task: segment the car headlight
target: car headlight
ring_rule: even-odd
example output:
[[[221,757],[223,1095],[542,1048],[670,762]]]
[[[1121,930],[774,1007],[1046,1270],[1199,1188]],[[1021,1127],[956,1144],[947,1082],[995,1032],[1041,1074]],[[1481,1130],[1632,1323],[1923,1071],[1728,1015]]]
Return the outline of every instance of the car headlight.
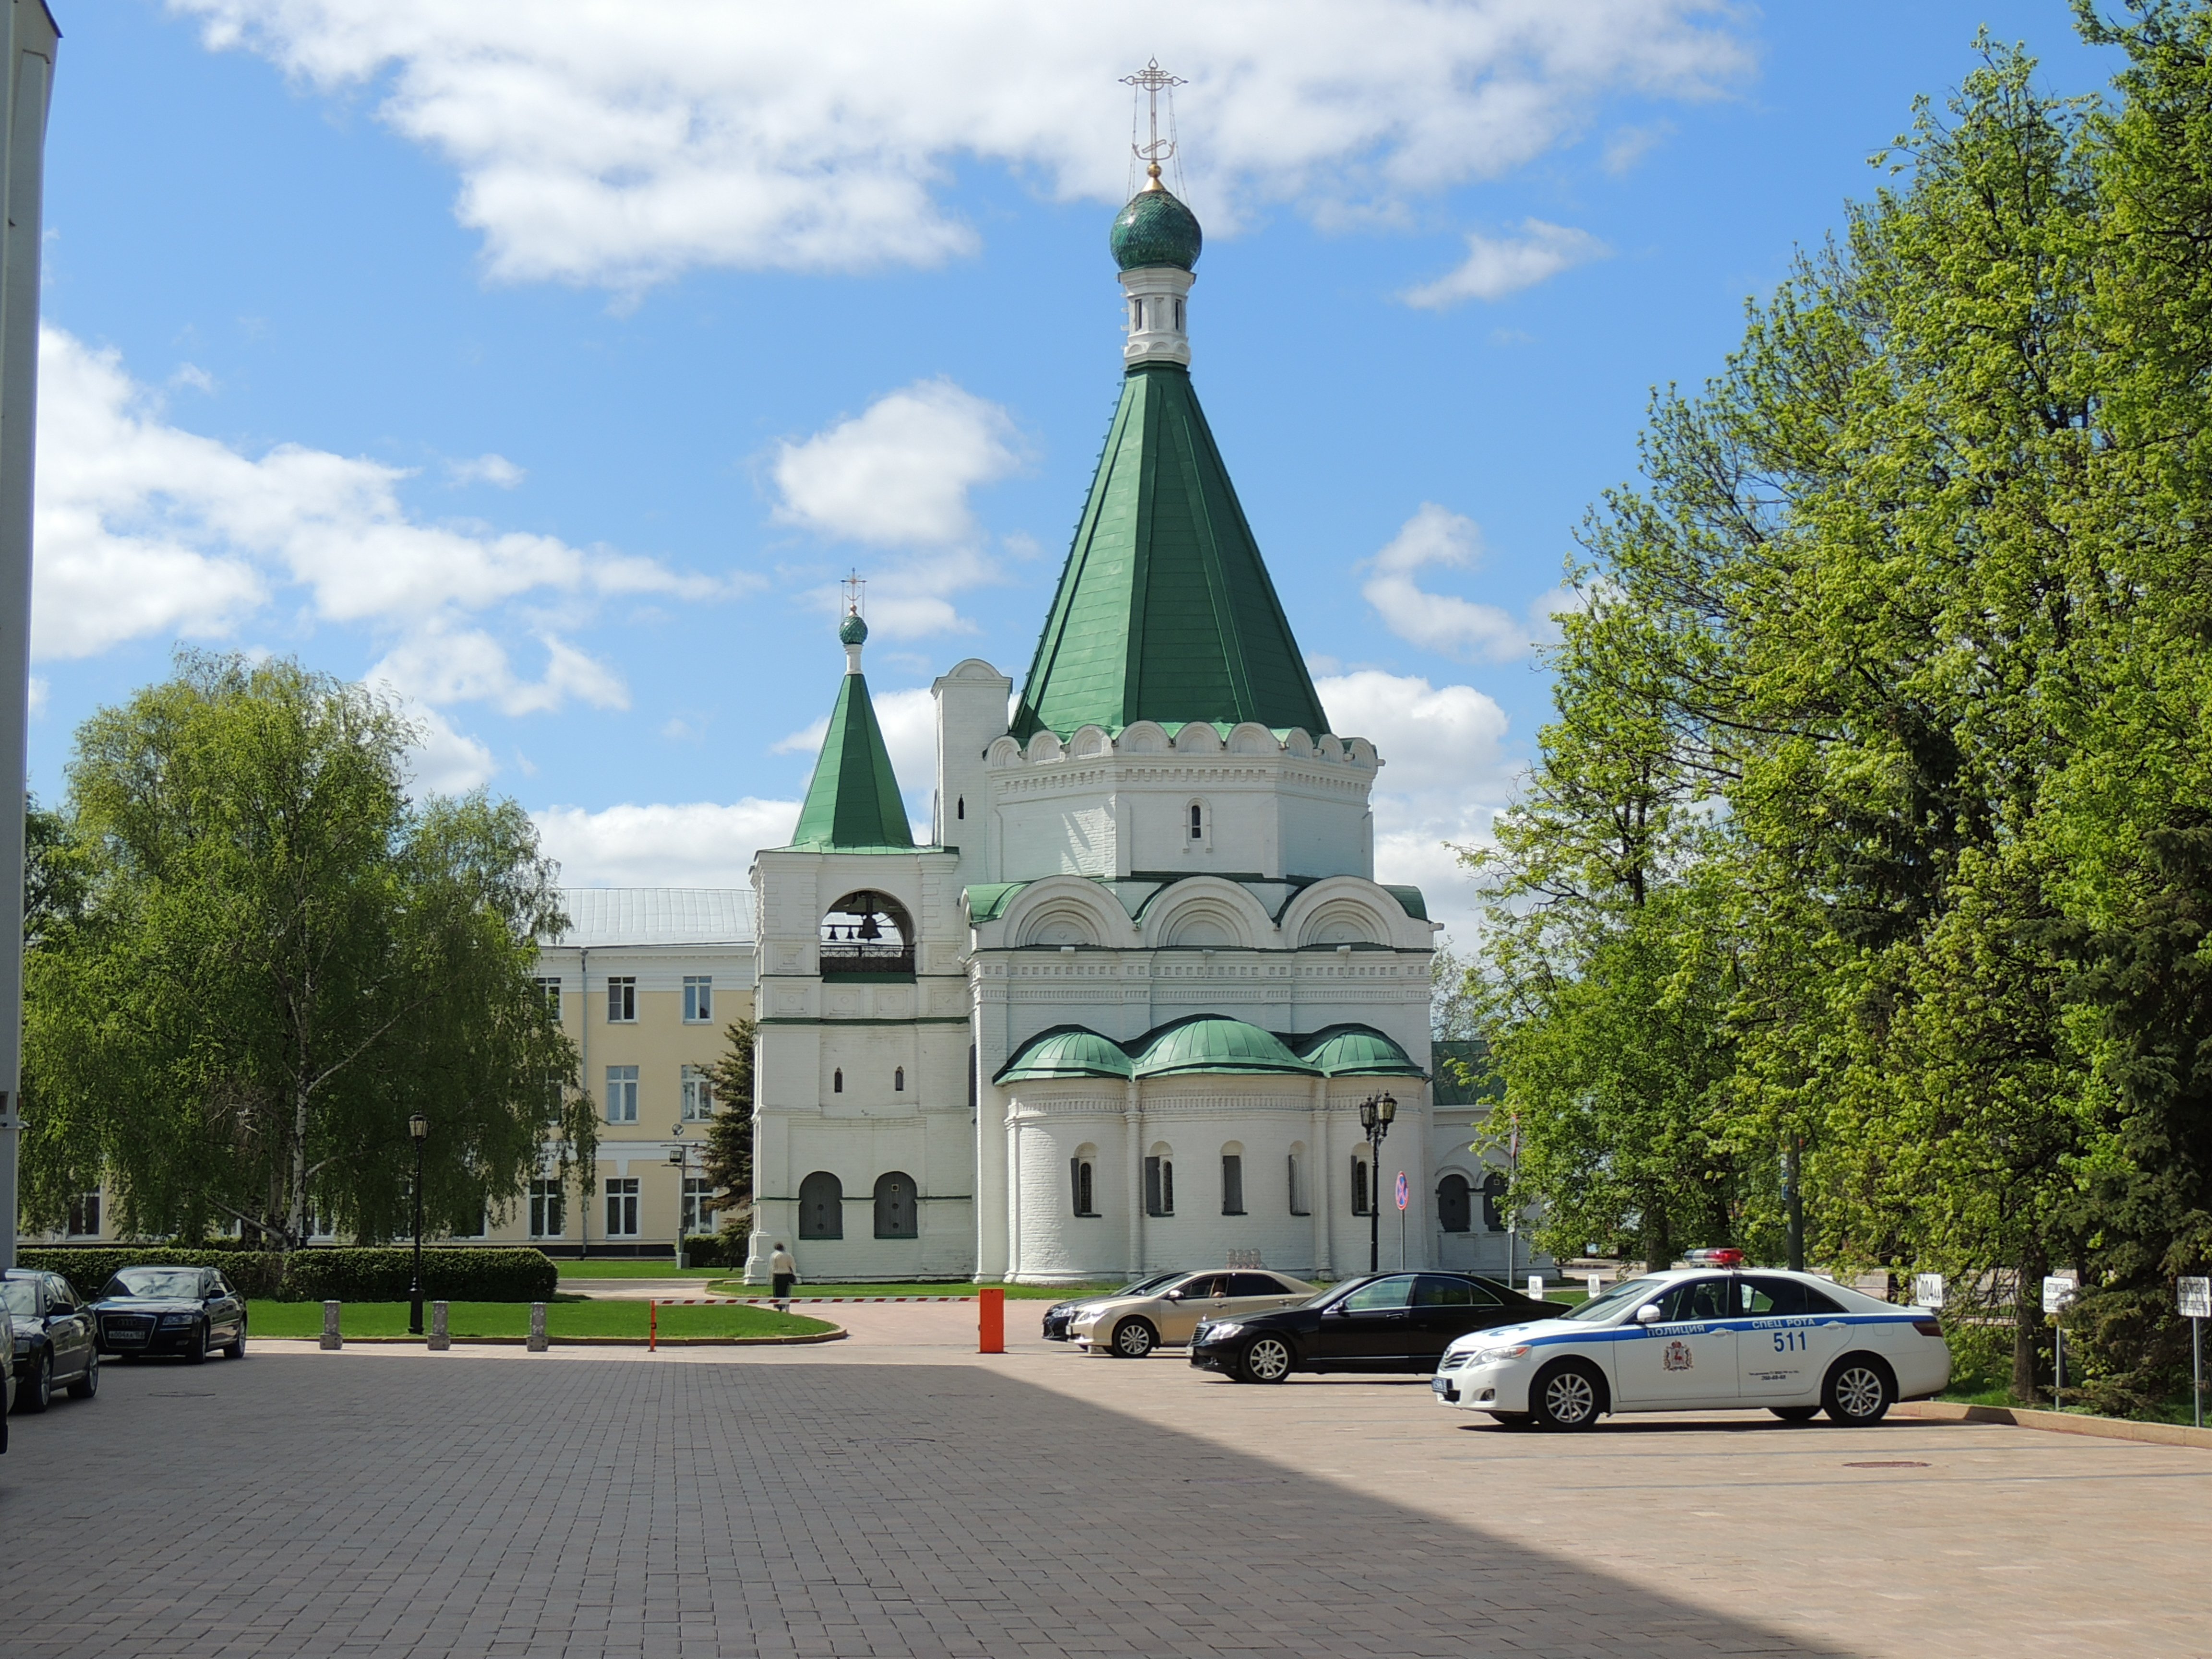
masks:
[[[1232,1338],[1241,1334],[1246,1328],[1239,1322],[1230,1321],[1208,1324],[1202,1328],[1202,1335],[1208,1340],[1218,1340]]]
[[[1471,1362],[1479,1364],[1494,1364],[1523,1357],[1532,1351],[1529,1344],[1520,1344],[1512,1346],[1477,1349],[1470,1355]]]
[[[169,1313],[160,1316],[160,1324],[165,1327],[177,1327],[188,1326],[196,1322],[198,1316],[187,1313]]]

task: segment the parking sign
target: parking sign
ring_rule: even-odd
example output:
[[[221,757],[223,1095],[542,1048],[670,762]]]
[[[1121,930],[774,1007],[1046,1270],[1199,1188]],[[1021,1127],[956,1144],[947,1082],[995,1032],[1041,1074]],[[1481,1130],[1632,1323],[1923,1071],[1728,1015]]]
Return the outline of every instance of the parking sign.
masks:
[[[2070,1273],[2045,1277],[2042,1282],[2042,1309],[2046,1314],[2056,1315],[2063,1313],[2074,1298],[2078,1290],[2078,1280]]]
[[[1945,1283],[1943,1275],[1937,1273],[1919,1273],[1915,1276],[1913,1298],[1915,1305],[1940,1310],[1945,1305]]]
[[[1409,1185],[1407,1174],[1401,1170],[1397,1176],[1395,1186],[1395,1200],[1397,1207],[1402,1212],[1407,1209],[1409,1202]]]
[[[2212,1277],[2184,1277],[2178,1280],[2179,1310],[2182,1316],[2196,1319],[2212,1318]]]

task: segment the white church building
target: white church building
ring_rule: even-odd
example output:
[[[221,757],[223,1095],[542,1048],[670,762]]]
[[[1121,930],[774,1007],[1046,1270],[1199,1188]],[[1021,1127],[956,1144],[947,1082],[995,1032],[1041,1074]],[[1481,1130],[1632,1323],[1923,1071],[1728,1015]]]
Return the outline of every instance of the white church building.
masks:
[[[1123,392],[1058,588],[1022,687],[986,661],[964,660],[936,681],[937,781],[928,845],[915,845],[861,669],[866,623],[856,611],[842,623],[847,670],[792,844],[757,854],[756,1218],[747,1276],[760,1279],[779,1240],[814,1281],[968,1278],[1051,1285],[1239,1260],[1322,1277],[1366,1270],[1372,1206],[1382,1205],[1381,1264],[1502,1268],[1504,1240],[1469,1222],[1486,1176],[1463,1108],[1437,1121],[1430,1082],[1431,924],[1418,890],[1376,882],[1370,794],[1383,760],[1364,738],[1333,732],[1192,387],[1185,313],[1201,234],[1157,172],[1111,229],[1128,309]],[[1359,1107],[1382,1093],[1397,1103],[1378,1171],[1370,1168]],[[1402,1170],[1410,1198],[1402,1226],[1393,1189]]]

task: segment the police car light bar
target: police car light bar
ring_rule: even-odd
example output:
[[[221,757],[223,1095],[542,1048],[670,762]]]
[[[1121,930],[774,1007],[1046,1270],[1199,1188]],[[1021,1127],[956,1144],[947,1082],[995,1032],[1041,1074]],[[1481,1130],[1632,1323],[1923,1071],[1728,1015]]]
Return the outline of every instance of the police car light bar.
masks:
[[[1732,1248],[1711,1248],[1693,1250],[1686,1254],[1685,1261],[1696,1267],[1733,1268],[1744,1265],[1747,1255],[1742,1249]]]

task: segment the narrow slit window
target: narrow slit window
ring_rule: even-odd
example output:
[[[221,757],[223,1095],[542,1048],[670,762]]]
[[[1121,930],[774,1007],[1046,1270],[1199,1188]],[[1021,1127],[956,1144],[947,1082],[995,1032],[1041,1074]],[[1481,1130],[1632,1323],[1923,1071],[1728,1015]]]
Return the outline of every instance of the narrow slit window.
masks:
[[[833,1071],[833,1093],[842,1093],[844,1086],[842,1068],[838,1068]]]
[[[905,1076],[903,1066],[895,1067],[894,1082],[894,1092],[902,1092],[905,1088]]]
[[[1200,803],[1192,803],[1188,809],[1188,831],[1190,838],[1194,841],[1202,839],[1204,831],[1203,808]]]

